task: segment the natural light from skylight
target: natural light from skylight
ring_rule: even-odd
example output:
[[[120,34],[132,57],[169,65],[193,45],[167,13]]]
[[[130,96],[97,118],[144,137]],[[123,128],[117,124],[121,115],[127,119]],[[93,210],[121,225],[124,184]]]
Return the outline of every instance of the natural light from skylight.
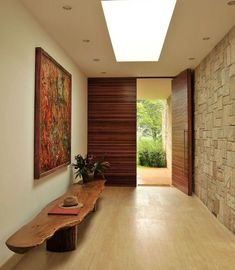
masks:
[[[131,62],[154,61],[158,61],[161,53],[164,42],[171,19],[176,2],[176,0],[116,0],[112,1],[108,0],[109,1],[101,1],[107,26],[117,62]]]

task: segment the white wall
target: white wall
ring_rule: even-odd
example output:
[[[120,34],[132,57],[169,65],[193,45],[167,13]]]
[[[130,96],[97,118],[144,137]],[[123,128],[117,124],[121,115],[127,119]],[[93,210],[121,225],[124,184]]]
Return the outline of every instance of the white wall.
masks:
[[[86,153],[87,149],[87,82],[86,78],[66,54],[40,26],[34,19],[17,0],[5,0],[0,2],[0,266],[13,254],[5,246],[6,239],[26,222],[30,220],[36,214],[49,202],[63,193],[67,188],[70,182],[70,171],[67,167],[41,180],[33,181],[33,175],[34,145],[34,95],[35,47],[39,46],[43,48],[65,68],[72,74],[72,83],[73,87],[72,100],[72,157],[77,153]]]

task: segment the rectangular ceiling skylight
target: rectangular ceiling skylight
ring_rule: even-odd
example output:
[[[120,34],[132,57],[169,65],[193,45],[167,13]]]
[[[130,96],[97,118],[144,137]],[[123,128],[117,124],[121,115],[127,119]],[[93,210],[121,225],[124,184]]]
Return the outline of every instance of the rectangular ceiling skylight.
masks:
[[[107,1],[103,1],[101,1],[108,29],[115,55],[117,62],[124,62],[149,61],[158,61],[160,56],[166,35],[174,9],[177,0],[121,0]]]

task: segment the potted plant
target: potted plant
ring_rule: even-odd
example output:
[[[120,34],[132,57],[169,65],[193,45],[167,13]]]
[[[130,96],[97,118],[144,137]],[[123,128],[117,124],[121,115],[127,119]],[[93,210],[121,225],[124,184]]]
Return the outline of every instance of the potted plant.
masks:
[[[95,162],[94,165],[94,177],[97,178],[95,177],[100,177],[104,178],[104,173],[109,167],[110,169],[110,164],[107,160],[106,162],[104,156],[102,159]]]
[[[87,182],[94,180],[94,178],[100,177],[104,178],[104,171],[110,167],[110,164],[102,158],[101,160],[96,160],[94,156],[92,155],[87,155],[83,156],[79,154],[75,156],[75,163],[72,164],[75,170],[75,179],[79,176],[83,181],[84,183]]]

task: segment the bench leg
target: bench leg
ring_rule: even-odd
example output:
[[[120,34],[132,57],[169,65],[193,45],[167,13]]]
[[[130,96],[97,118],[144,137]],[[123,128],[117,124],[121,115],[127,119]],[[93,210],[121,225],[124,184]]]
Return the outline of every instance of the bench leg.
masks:
[[[71,227],[61,230],[57,231],[51,238],[47,240],[46,244],[46,248],[48,251],[59,252],[71,251],[76,249],[77,243],[77,226],[73,226],[75,227]]]
[[[97,210],[97,202],[94,206],[93,210],[92,211],[92,212],[96,212]]]

